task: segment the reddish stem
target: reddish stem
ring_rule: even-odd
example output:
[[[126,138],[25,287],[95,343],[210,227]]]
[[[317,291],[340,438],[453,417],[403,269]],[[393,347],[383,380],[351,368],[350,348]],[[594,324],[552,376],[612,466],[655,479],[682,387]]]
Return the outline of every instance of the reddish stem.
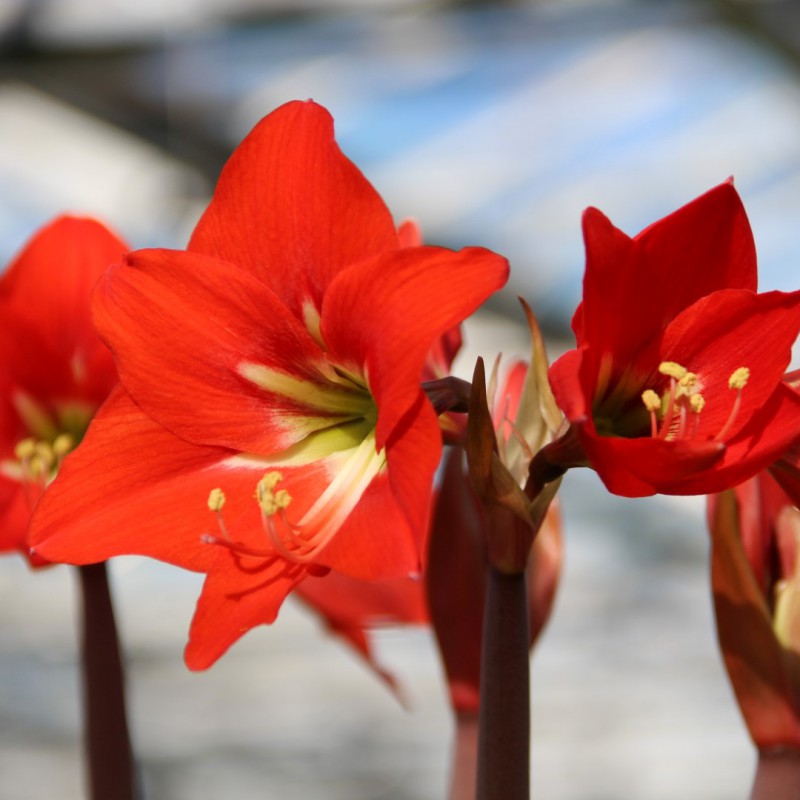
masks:
[[[753,786],[751,791],[750,800],[797,800],[800,796],[800,752],[796,750],[785,749],[760,752]]]
[[[105,562],[78,567],[83,605],[82,647],[85,714],[84,729],[90,794],[91,800],[135,800],[133,759],[126,716],[123,668]]]
[[[529,745],[530,733],[529,676],[529,641],[528,602],[525,574],[505,574],[490,565],[489,570],[484,626],[481,671],[477,787],[476,800],[528,800],[530,793]]]

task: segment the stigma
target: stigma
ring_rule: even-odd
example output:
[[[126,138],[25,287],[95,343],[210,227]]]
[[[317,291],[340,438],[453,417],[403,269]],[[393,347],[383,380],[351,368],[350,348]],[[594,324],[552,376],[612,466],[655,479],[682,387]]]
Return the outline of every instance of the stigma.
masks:
[[[641,395],[641,400],[650,418],[650,437],[671,441],[695,438],[699,433],[700,416],[708,400],[702,393],[703,383],[699,375],[674,361],[662,361],[658,367],[658,372],[670,380],[666,389],[661,395],[653,389],[646,389]],[[729,414],[723,426],[712,439],[717,442],[723,441],[732,427],[740,411],[742,392],[751,376],[749,368],[742,366],[733,371],[728,380],[729,389],[736,392]]]

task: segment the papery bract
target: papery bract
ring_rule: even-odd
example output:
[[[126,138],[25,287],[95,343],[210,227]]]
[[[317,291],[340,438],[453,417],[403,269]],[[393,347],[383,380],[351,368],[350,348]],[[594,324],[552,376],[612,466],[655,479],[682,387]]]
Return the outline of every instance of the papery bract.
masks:
[[[91,326],[90,297],[93,285],[110,264],[119,260],[128,247],[102,224],[92,219],[62,216],[38,230],[0,278],[0,550],[17,550],[29,557],[35,566],[43,563],[41,556],[30,556],[26,534],[32,510],[66,454],[81,439],[92,416],[117,381],[113,357]]]
[[[589,209],[582,219],[587,255],[583,300],[572,321],[578,348],[568,352],[551,367],[550,378],[556,398],[571,424],[572,449],[561,447],[564,467],[590,463],[613,493],[630,496],[716,492],[743,481],[771,463],[800,431],[800,399],[781,382],[800,326],[800,292],[757,294],[756,257],[747,217],[732,183],[726,182],[631,238],[618,230],[596,209]]]
[[[531,366],[518,363],[510,373],[499,400],[495,399],[498,377],[496,363],[487,389],[482,358],[478,359],[473,375],[466,438],[466,449],[471,483],[481,507],[489,561],[494,567],[507,574],[522,573],[526,570],[531,546],[561,483],[561,471],[552,479],[534,480],[531,473],[539,453],[552,445],[554,437],[564,426],[563,417],[556,404],[547,379],[548,362],[540,330],[532,312],[523,300],[532,340]]]
[[[359,579],[388,580],[418,572],[441,439],[435,414],[419,386],[427,353],[434,341],[464,318],[507,279],[506,260],[478,247],[457,252],[404,244],[381,198],[334,143],[332,119],[313,102],[286,104],[262,120],[236,150],[223,170],[212,201],[194,231],[187,251],[147,250],[136,252],[109,272],[95,293],[95,323],[115,354],[122,384],[98,415],[81,447],[66,463],[34,520],[33,545],[47,558],[84,563],[123,553],[139,553],[208,573],[191,628],[185,659],[191,668],[206,668],[249,628],[273,621],[286,594],[307,577],[333,570]]]

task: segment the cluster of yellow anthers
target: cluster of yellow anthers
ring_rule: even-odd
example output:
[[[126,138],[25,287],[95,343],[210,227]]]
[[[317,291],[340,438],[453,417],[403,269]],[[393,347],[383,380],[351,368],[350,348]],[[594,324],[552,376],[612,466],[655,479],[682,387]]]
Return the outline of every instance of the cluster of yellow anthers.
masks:
[[[665,361],[658,366],[658,371],[670,379],[669,388],[662,397],[650,389],[644,391],[641,396],[643,402],[650,415],[651,427],[651,436],[666,439],[680,439],[696,435],[699,427],[700,415],[707,401],[701,392],[702,386],[697,374],[691,372],[677,362]],[[739,367],[729,376],[728,387],[737,392],[731,411],[724,425],[714,438],[715,442],[723,440],[737,416],[741,403],[741,393],[750,376],[750,370],[746,367]],[[691,425],[689,414],[693,415]]]
[[[263,551],[232,542],[222,515],[222,510],[226,502],[226,496],[220,488],[211,489],[208,499],[208,507],[216,515],[222,538],[206,535],[201,538],[208,543],[219,544],[239,554],[260,557],[272,557],[278,554],[291,561],[298,562],[306,562],[321,547],[307,541],[296,534],[301,529],[290,522],[285,511],[293,499],[286,489],[277,489],[278,484],[284,479],[279,471],[271,471],[264,474],[257,484],[254,495],[261,512],[262,527],[269,541],[274,546],[274,551]],[[276,515],[283,524],[280,531],[275,522]]]
[[[62,433],[52,442],[44,440],[38,440],[32,437],[24,439],[17,444],[14,450],[14,454],[21,468],[21,474],[23,482],[33,482],[42,484],[43,488],[55,475],[63,459],[76,445],[75,437],[68,433]]]

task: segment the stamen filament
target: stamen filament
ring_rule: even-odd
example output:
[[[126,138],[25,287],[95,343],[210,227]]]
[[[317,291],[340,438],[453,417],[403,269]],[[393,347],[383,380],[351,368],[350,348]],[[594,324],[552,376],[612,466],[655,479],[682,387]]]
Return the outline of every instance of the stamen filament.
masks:
[[[739,367],[731,375],[728,382],[729,388],[736,390],[736,396],[729,416],[722,428],[714,438],[714,441],[722,441],[726,436],[733,425],[741,406],[742,391],[748,381],[750,374],[750,370],[746,367]]]
[[[670,385],[667,406],[659,433],[659,438],[666,439],[673,421],[675,406],[675,396],[677,381],[673,376],[670,381]]]
[[[265,558],[270,559],[275,557],[275,553],[271,551],[267,551],[249,547],[240,543],[236,543],[210,534],[201,534],[201,542],[208,544],[212,544],[221,546],[237,554],[259,558]]]
[[[688,415],[687,405],[683,402],[680,406],[680,417],[678,434],[678,438],[685,438],[687,429]]]

